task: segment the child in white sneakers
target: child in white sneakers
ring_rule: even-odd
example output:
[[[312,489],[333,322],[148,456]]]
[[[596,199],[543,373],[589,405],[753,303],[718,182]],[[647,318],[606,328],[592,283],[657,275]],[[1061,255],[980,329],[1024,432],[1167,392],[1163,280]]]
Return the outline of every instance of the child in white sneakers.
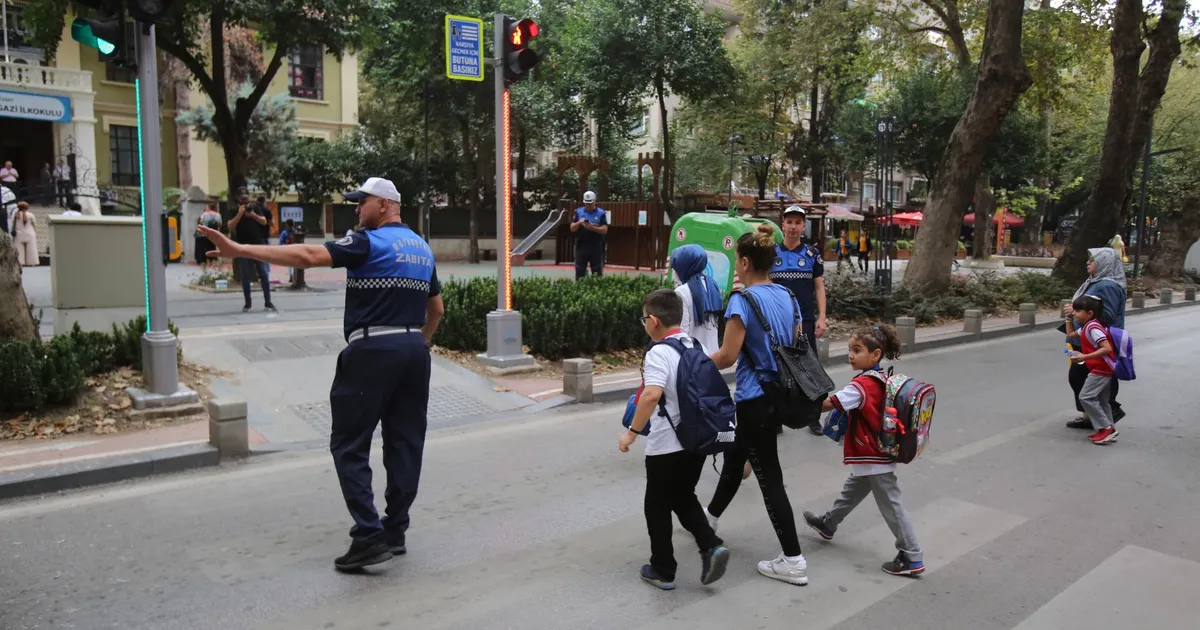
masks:
[[[706,456],[684,450],[672,425],[681,418],[676,384],[681,354],[664,344],[653,346],[644,357],[643,387],[629,430],[619,438],[619,450],[626,453],[649,422],[650,429],[645,450],[647,481],[644,502],[644,509],[651,546],[650,562],[640,568],[640,579],[664,590],[674,590],[677,564],[673,554],[672,535],[672,512],[677,516],[682,526],[694,536],[702,558],[701,584],[709,585],[724,575],[730,554],[709,523],[695,493]],[[659,289],[644,297],[642,322],[649,337],[656,342],[672,337],[691,348],[693,339],[680,331],[683,308],[682,300],[676,293],[666,289]],[[665,401],[666,418],[659,411],[660,400]]]
[[[882,358],[895,359],[900,356],[901,343],[895,328],[884,325],[858,330],[850,339],[848,360],[851,366],[861,372],[851,383],[825,401],[824,412],[836,409],[849,415],[848,429],[843,442],[845,464],[851,466],[851,473],[844,485],[842,493],[828,512],[820,516],[807,511],[803,513],[804,521],[825,540],[831,540],[839,525],[868,494],[873,494],[881,513],[896,539],[897,557],[881,566],[888,574],[915,577],[924,572],[923,555],[910,518],[904,507],[895,473],[896,463],[879,448],[878,440],[885,411],[888,406],[885,380],[869,372],[879,372]]]

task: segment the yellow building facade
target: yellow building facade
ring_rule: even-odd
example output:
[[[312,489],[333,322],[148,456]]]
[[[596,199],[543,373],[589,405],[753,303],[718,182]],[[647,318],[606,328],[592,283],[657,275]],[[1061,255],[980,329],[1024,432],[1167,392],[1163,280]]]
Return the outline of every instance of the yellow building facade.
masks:
[[[0,165],[9,160],[21,175],[17,185],[30,195],[39,190],[53,190],[59,164],[75,163],[75,197],[87,214],[99,214],[102,198],[137,202],[140,186],[140,164],[138,158],[136,92],[133,72],[101,61],[98,51],[71,39],[69,15],[54,61],[47,62],[43,52],[29,45],[30,34],[21,21],[21,4],[8,3],[6,14],[8,46],[0,60]],[[289,93],[295,103],[300,136],[329,141],[357,124],[359,85],[358,57],[348,52],[340,62],[317,45],[292,51],[272,82],[264,98]],[[228,180],[221,147],[210,141],[199,141],[189,133],[186,147],[181,147],[176,128],[176,99],[170,86],[160,86],[162,171],[163,187],[179,187],[181,181],[200,188],[208,195],[224,195]],[[189,97],[192,107],[210,102],[193,80]],[[191,154],[186,174],[180,174],[180,148]],[[268,48],[264,56],[268,58],[274,53]],[[167,63],[160,52],[160,66]]]

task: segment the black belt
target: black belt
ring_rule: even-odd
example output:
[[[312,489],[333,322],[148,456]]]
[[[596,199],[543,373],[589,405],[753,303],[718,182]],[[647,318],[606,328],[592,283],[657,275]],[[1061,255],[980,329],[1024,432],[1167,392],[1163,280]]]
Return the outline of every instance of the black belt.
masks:
[[[418,333],[422,332],[420,327],[412,326],[371,326],[360,328],[350,333],[347,338],[347,342],[350,343],[362,339],[367,339],[373,336],[377,336],[410,333]]]

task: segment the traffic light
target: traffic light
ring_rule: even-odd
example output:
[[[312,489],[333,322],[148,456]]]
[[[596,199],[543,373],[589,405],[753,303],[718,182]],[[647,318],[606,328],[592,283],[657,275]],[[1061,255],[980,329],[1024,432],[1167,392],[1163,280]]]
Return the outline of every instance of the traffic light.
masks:
[[[80,43],[98,50],[102,60],[118,66],[130,68],[135,67],[135,59],[127,58],[128,47],[125,24],[126,20],[124,3],[119,0],[108,2],[91,0],[80,3],[98,10],[97,16],[90,18],[76,18],[72,23],[71,30],[72,38]]]
[[[127,0],[130,14],[135,20],[146,23],[167,24],[173,20],[174,0]]]
[[[504,21],[505,35],[503,40],[504,44],[501,56],[506,85],[510,85],[521,79],[541,61],[538,54],[527,46],[540,34],[538,24],[533,20],[528,18],[517,20],[505,16]]]

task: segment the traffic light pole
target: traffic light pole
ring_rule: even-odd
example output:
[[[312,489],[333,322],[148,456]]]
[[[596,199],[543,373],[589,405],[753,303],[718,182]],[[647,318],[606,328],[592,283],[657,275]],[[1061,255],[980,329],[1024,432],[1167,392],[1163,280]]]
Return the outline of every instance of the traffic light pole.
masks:
[[[175,396],[179,388],[175,336],[168,330],[166,300],[161,168],[161,140],[158,77],[156,57],[155,25],[137,21],[137,54],[139,143],[141,155],[140,173],[142,184],[142,204],[148,318],[148,328],[142,339],[143,364],[142,368],[146,389],[150,394],[160,396]]]
[[[494,372],[507,373],[525,371],[536,367],[533,357],[523,352],[521,314],[512,309],[511,278],[512,216],[510,174],[509,102],[504,70],[505,32],[505,14],[497,13],[494,17],[494,57],[492,61],[495,104],[496,204],[497,227],[496,235],[497,273],[497,309],[486,316],[487,328],[487,353],[478,356]]]

